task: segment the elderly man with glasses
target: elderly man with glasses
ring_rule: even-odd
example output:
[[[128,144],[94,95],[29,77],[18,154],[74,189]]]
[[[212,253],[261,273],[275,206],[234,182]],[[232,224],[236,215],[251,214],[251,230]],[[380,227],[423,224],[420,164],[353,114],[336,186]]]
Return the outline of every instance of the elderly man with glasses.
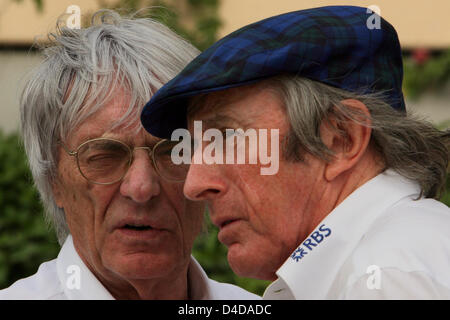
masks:
[[[18,281],[10,287],[0,291],[0,299],[254,299],[259,297],[233,285],[219,283],[208,278],[191,254],[193,242],[202,228],[204,205],[185,199],[182,189],[188,166],[176,165],[169,161],[173,143],[150,135],[141,126],[139,116],[143,106],[156,90],[173,77],[199,53],[196,49],[164,26],[150,19],[126,19],[111,11],[102,11],[93,15],[91,28],[81,29],[58,28],[58,32],[50,35],[51,45],[44,50],[45,58],[26,84],[21,100],[21,118],[24,143],[33,177],[48,215],[57,233],[62,249],[56,259],[42,264],[35,275]]]

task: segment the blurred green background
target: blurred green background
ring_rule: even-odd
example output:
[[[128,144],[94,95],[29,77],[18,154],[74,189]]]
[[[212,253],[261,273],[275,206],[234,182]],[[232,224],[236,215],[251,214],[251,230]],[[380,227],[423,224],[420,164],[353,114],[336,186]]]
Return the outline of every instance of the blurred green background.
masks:
[[[44,221],[42,208],[31,178],[18,133],[3,134],[0,130],[0,288],[6,288],[18,279],[34,274],[42,262],[55,258],[59,250],[56,238]],[[145,6],[158,5],[157,9],[152,10],[151,17],[157,18],[203,50],[216,41],[220,20],[217,15],[218,0],[186,0],[187,9],[193,17],[194,25],[188,28],[181,24],[176,8],[163,1],[147,1],[132,0],[128,1],[118,1],[114,4],[106,3],[101,7],[118,8],[126,8],[129,12]],[[200,236],[195,243],[193,253],[210,277],[218,281],[234,283],[261,296],[269,282],[238,277],[231,271],[226,258],[227,249],[217,241],[217,228],[207,220],[207,231]],[[420,55],[405,53],[405,93],[412,98],[420,96],[424,91],[437,89],[448,82],[450,75],[450,50],[435,55],[427,53]],[[450,178],[447,178],[447,189],[441,200],[450,207]],[[37,10],[41,10],[46,2],[34,0]],[[450,123],[441,123],[440,128],[448,128]]]

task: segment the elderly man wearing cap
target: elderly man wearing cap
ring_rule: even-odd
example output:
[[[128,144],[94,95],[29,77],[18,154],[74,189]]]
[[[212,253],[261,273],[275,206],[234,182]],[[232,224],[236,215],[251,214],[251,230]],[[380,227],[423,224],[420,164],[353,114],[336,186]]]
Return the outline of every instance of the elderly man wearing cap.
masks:
[[[406,113],[402,90],[402,63],[400,46],[395,29],[381,17],[379,28],[369,28],[366,21],[370,16],[365,8],[346,6],[332,6],[293,12],[269,18],[242,28],[219,41],[192,61],[180,74],[162,88],[146,105],[141,116],[144,127],[155,136],[169,138],[175,128],[186,128],[193,132],[193,120],[202,121],[203,129],[278,129],[281,142],[279,169],[275,175],[260,175],[261,164],[222,164],[192,163],[186,177],[184,192],[192,200],[204,201],[208,204],[212,221],[220,228],[218,239],[228,247],[228,259],[233,270],[239,275],[276,281],[267,288],[264,297],[271,299],[359,299],[450,298],[450,209],[436,200],[444,187],[449,156],[448,136],[431,125]]]

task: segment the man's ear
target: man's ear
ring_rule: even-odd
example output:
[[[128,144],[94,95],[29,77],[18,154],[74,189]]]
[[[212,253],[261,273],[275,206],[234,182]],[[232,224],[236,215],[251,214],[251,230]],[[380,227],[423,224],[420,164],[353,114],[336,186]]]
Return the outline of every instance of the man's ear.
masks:
[[[367,150],[371,135],[371,128],[370,113],[366,106],[360,101],[352,99],[340,101],[345,107],[354,108],[358,115],[356,116],[357,122],[347,118],[343,121],[339,121],[332,115],[327,121],[323,121],[320,127],[320,132],[323,143],[334,153],[334,157],[326,165],[324,173],[326,181],[332,181],[341,174],[355,166]]]

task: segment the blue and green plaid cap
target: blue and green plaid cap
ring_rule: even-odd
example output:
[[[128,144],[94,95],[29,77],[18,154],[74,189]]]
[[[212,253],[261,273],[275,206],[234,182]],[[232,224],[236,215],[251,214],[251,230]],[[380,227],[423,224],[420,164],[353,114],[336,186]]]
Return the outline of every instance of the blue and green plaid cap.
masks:
[[[163,138],[170,138],[172,131],[178,128],[186,128],[186,110],[189,97],[202,93],[208,93],[248,84],[281,74],[291,74],[317,81],[352,92],[363,93],[383,92],[388,103],[397,110],[406,111],[401,87],[403,74],[401,50],[396,31],[388,22],[378,16],[374,17],[374,13],[366,8],[351,6],[327,6],[282,14],[246,26],[230,34],[217,42],[197,57],[174,78],[161,88],[144,107],[141,118],[144,128],[153,135]]]

